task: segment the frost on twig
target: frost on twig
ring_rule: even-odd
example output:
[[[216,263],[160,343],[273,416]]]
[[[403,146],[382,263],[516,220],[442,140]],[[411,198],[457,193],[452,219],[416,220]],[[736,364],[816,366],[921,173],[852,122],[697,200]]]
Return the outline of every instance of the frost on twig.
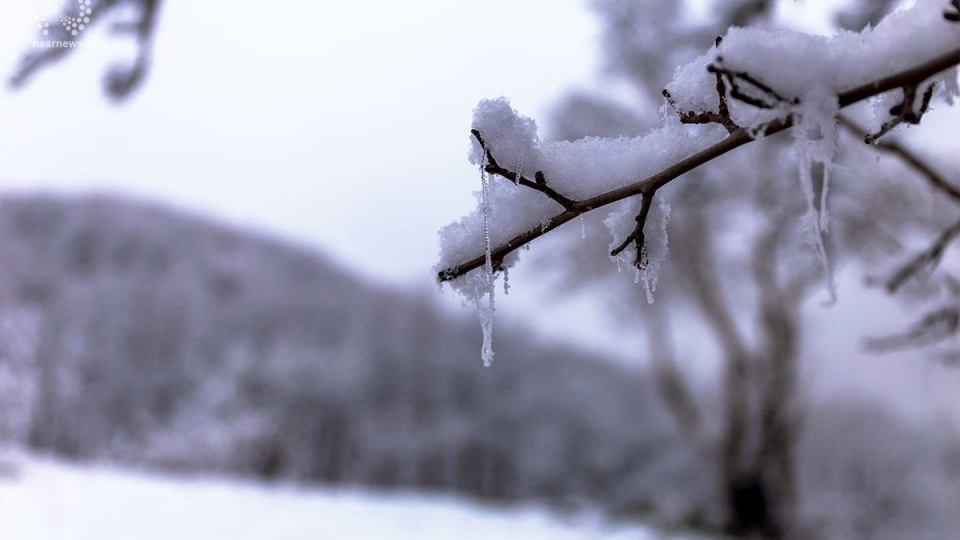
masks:
[[[884,122],[877,132],[867,135],[863,141],[868,144],[873,144],[896,127],[902,123],[918,125],[929,107],[936,83],[930,83],[922,93],[918,104],[917,95],[919,85],[908,85],[903,88],[903,100],[889,109],[890,118]]]
[[[611,257],[616,257],[621,253],[632,243],[634,243],[636,252],[634,262],[635,267],[642,270],[646,264],[646,258],[644,254],[645,243],[644,228],[655,193],[653,192],[642,194],[642,199],[641,208],[635,219],[636,225],[633,231],[618,246],[613,248],[610,253]]]
[[[670,217],[670,205],[661,197],[657,198],[658,205],[653,205],[654,192],[642,194],[639,198],[635,197],[625,201],[620,211],[611,213],[604,222],[613,234],[614,240],[610,246],[610,255],[620,268],[622,261],[635,267],[635,281],[642,281],[648,303],[653,304],[659,273],[659,269],[669,253],[667,227]],[[622,232],[630,228],[626,226],[630,221],[634,222],[631,232],[621,239]]]
[[[543,171],[536,171],[534,177],[533,181],[523,176],[521,172],[515,172],[501,167],[491,152],[486,146],[483,137],[478,129],[472,129],[471,132],[484,152],[486,163],[483,167],[483,170],[491,174],[498,175],[513,181],[515,184],[524,186],[539,191],[568,210],[576,204],[576,202],[562,195],[551,188],[547,184]],[[523,154],[521,154],[521,165]]]

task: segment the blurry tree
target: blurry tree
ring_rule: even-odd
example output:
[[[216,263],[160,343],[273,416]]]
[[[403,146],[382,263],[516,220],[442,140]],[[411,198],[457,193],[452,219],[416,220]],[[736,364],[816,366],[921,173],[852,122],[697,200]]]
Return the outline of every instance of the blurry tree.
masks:
[[[60,16],[79,24],[69,27],[67,23],[47,26],[46,35],[40,36],[45,41],[65,42],[64,46],[31,48],[25,55],[9,81],[15,89],[26,85],[30,79],[45,67],[63,59],[76,50],[75,44],[92,27],[109,24],[112,31],[118,35],[131,36],[136,42],[137,52],[132,65],[115,65],[108,70],[103,80],[104,92],[113,100],[119,102],[129,98],[139,87],[147,76],[151,62],[153,42],[162,0],[81,0],[78,5],[71,1],[62,2],[63,6]]]
[[[552,265],[564,273],[564,286],[606,290],[624,313],[637,314],[650,344],[649,355],[661,395],[694,448],[720,471],[710,500],[721,502],[719,521],[704,523],[699,516],[717,516],[710,508],[691,506],[664,519],[666,527],[720,527],[729,534],[754,538],[844,538],[851,534],[878,539],[877,530],[914,530],[933,537],[951,530],[943,506],[936,505],[938,519],[928,519],[923,512],[884,513],[892,502],[869,504],[871,498],[939,500],[937,491],[919,487],[865,485],[855,499],[870,507],[862,515],[820,507],[816,516],[809,512],[824,492],[802,486],[800,477],[825,464],[799,460],[798,452],[819,434],[804,431],[805,397],[799,385],[800,344],[804,338],[801,311],[824,277],[818,259],[803,246],[808,237],[800,224],[809,207],[800,198],[783,195],[797,190],[797,167],[791,140],[780,136],[771,136],[685,173],[685,181],[651,188],[671,200],[670,248],[655,306],[648,306],[634,280],[610,268],[605,251],[608,240],[600,217],[588,214],[588,243],[571,238],[581,230],[559,232],[547,257],[556,256],[564,264]],[[889,135],[877,146],[863,145],[866,134],[854,111],[841,119],[843,142],[836,158],[841,179],[830,188],[831,219],[827,250],[835,266],[855,261],[891,292],[903,291],[933,302],[934,308],[914,329],[873,343],[876,348],[949,342],[960,329],[960,290],[953,265],[938,266],[948,244],[957,236],[958,168],[923,150],[912,150],[905,134]],[[676,67],[695,59],[731,26],[775,27],[778,1],[735,0],[712,2],[710,16],[696,23],[688,18],[690,2],[599,0],[593,4],[603,22],[606,65],[612,75],[629,84],[638,107],[604,97],[575,92],[557,110],[554,137],[573,141],[585,136],[635,136],[661,124],[654,112]],[[694,391],[674,351],[675,339],[701,334],[690,328],[698,320],[710,333],[722,359],[723,386],[721,415]],[[837,25],[856,29],[877,21],[894,7],[894,2],[859,1],[834,14]],[[494,269],[508,252],[557,226],[553,224],[492,248]],[[903,257],[912,237],[933,237],[932,246],[918,255]],[[441,280],[454,278],[471,266],[485,264],[482,257],[441,271]],[[851,460],[834,464],[842,480],[860,465]],[[882,470],[867,448],[861,448],[873,474],[897,474]],[[817,199],[824,196],[822,165],[813,170]],[[491,156],[486,171],[513,178]],[[943,460],[931,460],[924,474],[943,472]],[[577,209],[559,201],[568,212],[554,222],[562,223]],[[690,123],[722,122],[717,115],[708,119],[689,118]],[[951,22],[951,4],[944,2],[946,20]],[[644,226],[642,209],[638,231]]]
[[[7,196],[0,196],[0,386],[4,414],[0,416],[0,444],[23,444],[37,451],[190,470],[217,470],[292,480],[448,490],[496,499],[532,498],[570,504],[590,501],[615,511],[649,512],[654,485],[664,485],[674,501],[705,497],[709,474],[680,439],[645,376],[571,350],[532,343],[522,330],[503,333],[503,350],[515,360],[495,370],[484,370],[473,361],[479,336],[474,324],[444,312],[426,298],[365,284],[316,255],[285,243],[235,231],[151,205],[104,197]]]

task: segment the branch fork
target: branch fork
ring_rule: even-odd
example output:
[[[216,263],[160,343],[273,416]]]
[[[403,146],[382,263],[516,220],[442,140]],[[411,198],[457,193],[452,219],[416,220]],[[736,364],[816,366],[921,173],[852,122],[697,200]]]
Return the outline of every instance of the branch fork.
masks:
[[[471,132],[485,153],[486,157],[486,164],[484,168],[486,172],[500,176],[512,181],[517,185],[521,185],[540,192],[559,204],[566,210],[571,210],[577,203],[577,202],[559,193],[548,185],[543,171],[537,171],[534,176],[534,181],[520,174],[505,168],[500,165],[487,147],[485,142],[479,130],[471,128]]]
[[[901,102],[889,109],[890,119],[883,124],[877,133],[867,135],[863,141],[868,144],[874,144],[877,140],[902,123],[918,125],[929,107],[933,94],[935,83],[930,83],[923,92],[919,106],[915,110],[917,94],[919,90],[919,84],[907,85],[902,88],[904,96]]]
[[[731,118],[728,101],[729,97],[761,109],[774,109],[783,105],[799,105],[799,99],[785,97],[763,81],[747,72],[729,69],[723,66],[723,56],[717,56],[716,61],[707,66],[707,70],[715,75],[718,100],[718,111],[678,111],[681,122],[687,124],[705,124],[716,123],[722,125],[730,134],[742,127]],[[662,95],[674,109],[678,109],[677,103],[668,90],[664,89]],[[722,37],[717,37],[715,45],[719,46],[722,42]]]
[[[634,265],[637,269],[642,270],[646,267],[647,260],[646,251],[644,247],[645,237],[643,231],[656,190],[642,193],[642,200],[641,209],[636,218],[636,226],[632,233],[618,246],[610,252],[611,257],[615,257],[622,253],[633,242],[636,247],[636,253]]]

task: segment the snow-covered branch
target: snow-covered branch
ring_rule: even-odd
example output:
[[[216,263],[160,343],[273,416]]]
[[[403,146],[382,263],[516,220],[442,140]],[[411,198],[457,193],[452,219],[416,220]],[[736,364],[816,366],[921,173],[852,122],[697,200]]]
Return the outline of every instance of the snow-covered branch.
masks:
[[[518,234],[491,244],[491,257],[496,268],[509,255],[526,244],[589,211],[635,196],[653,192],[684,174],[737,148],[755,140],[756,131],[745,127],[739,127],[717,142],[631,183],[579,200],[569,200],[567,204],[559,203],[565,209],[544,219],[534,218],[534,223]],[[843,108],[875,96],[898,89],[916,87],[936,75],[960,64],[960,48],[954,48],[896,73],[864,83],[836,95],[838,108]],[[482,253],[458,262],[454,257],[443,256],[437,275],[440,282],[453,280],[485,265],[486,255]],[[760,125],[761,131],[766,137],[794,126],[795,116],[789,112]],[[679,137],[676,133],[663,133],[668,130],[674,131],[678,128],[669,125],[649,134],[645,138]],[[464,254],[463,245],[457,240],[463,238],[464,234],[456,234],[452,240],[452,248],[443,255]],[[500,175],[512,180],[517,176],[513,170]],[[490,142],[486,141],[481,150],[491,155]],[[573,143],[565,143],[566,149],[576,151],[582,149],[570,147]],[[708,134],[699,140],[717,138]],[[536,184],[521,176],[531,187]],[[614,144],[623,144],[624,140],[612,140]],[[467,225],[461,222],[450,227]],[[598,140],[586,140],[595,145]],[[473,244],[481,247],[480,241]],[[571,167],[560,167],[561,171]]]

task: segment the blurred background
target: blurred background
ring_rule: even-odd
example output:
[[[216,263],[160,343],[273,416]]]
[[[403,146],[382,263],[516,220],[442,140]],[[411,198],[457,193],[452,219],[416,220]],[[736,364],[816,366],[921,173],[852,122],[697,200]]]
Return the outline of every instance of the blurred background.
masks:
[[[827,33],[875,24],[903,1],[790,0],[385,2],[193,2],[149,0],[5,1],[0,7],[0,72],[9,82],[0,95],[0,538],[674,538],[948,538],[960,525],[960,284],[956,249],[893,288],[888,279],[958,220],[957,200],[941,187],[960,184],[958,112],[936,97],[922,125],[896,131],[883,149],[862,145],[869,105],[846,113],[830,195],[833,220],[827,239],[840,297],[830,308],[818,261],[800,228],[804,210],[790,135],[773,136],[713,162],[663,190],[671,204],[670,249],[654,305],[609,259],[603,209],[538,241],[511,272],[509,294],[497,299],[494,366],[482,368],[477,313],[435,283],[436,230],[473,209],[480,179],[467,158],[471,112],[480,99],[505,95],[551,139],[641,134],[661,123],[661,91],[676,67],[704,53],[731,24]]]

